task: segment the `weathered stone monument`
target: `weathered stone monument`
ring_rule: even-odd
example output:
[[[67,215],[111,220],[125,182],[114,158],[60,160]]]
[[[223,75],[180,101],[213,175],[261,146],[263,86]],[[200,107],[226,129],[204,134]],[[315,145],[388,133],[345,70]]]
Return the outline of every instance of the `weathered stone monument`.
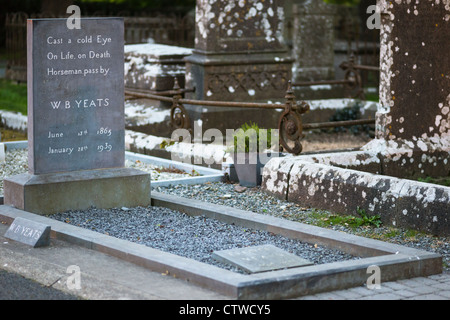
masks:
[[[125,46],[125,87],[129,88],[156,91],[162,91],[173,90],[175,79],[176,78],[180,87],[184,88],[185,84],[185,77],[186,71],[184,58],[192,54],[192,49],[180,47],[148,43],[150,44],[134,44]]]
[[[377,113],[377,140],[366,148],[384,146],[383,174],[404,177],[447,176],[450,172],[449,154],[450,148],[450,60],[446,57],[450,51],[450,1],[440,1],[379,1],[382,21],[381,25],[380,98],[380,108]]]
[[[364,210],[368,215],[379,214],[383,222],[390,225],[416,229],[447,237],[450,233],[450,187],[420,182],[418,178],[450,176],[450,61],[447,57],[450,50],[450,1],[419,1],[401,0],[391,1],[381,0],[378,4],[381,10],[380,106],[376,118],[376,138],[363,147],[361,151],[303,156],[290,159],[271,160],[264,169],[263,190],[295,202],[340,213],[356,214],[357,209]]]
[[[124,66],[125,76],[125,90],[137,92],[149,90],[154,93],[160,93],[174,89],[176,79],[180,88],[184,88],[186,71],[185,64],[183,58],[192,54],[192,49],[188,48],[159,44],[147,43],[142,44],[135,44],[125,45],[125,62]],[[127,100],[125,106],[126,118],[126,129],[145,133],[162,137],[170,137],[174,128],[170,124],[170,118],[172,103],[155,99],[133,97],[133,99]],[[130,115],[130,109],[137,110]]]
[[[27,211],[44,214],[66,210],[87,208],[91,206],[100,207],[150,205],[150,178],[148,174],[124,167],[125,155],[124,128],[124,59],[123,20],[119,18],[100,18],[96,19],[81,19],[81,29],[67,29],[66,19],[42,19],[28,20],[28,131],[29,173],[5,179],[4,203]]]
[[[186,58],[186,87],[191,88],[195,87],[196,91],[187,97],[199,100],[259,102],[273,101],[284,98],[288,83],[292,76],[292,60],[283,41],[284,7],[284,0],[263,1],[255,0],[235,0],[227,1],[205,0],[197,0],[196,13],[196,27],[195,48],[192,55]],[[241,124],[244,119],[252,120],[260,124],[265,119],[261,115],[261,110],[251,111],[243,109],[238,111],[234,108],[200,107],[186,106],[192,120],[202,120],[204,128],[233,128]],[[232,115],[239,112],[239,120]]]
[[[293,68],[293,81],[306,81],[329,80],[334,79],[334,17],[336,11],[334,6],[326,3],[322,0],[303,0],[293,4],[294,31],[293,34],[293,55],[295,60]]]

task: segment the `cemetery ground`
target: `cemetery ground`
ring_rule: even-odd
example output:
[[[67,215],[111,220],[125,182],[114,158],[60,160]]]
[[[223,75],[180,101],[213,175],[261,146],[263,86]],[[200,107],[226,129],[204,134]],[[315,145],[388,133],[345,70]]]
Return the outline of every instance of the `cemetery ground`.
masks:
[[[223,205],[227,207],[240,209],[263,215],[268,215],[287,220],[337,231],[346,234],[350,234],[436,253],[442,256],[443,270],[446,275],[450,270],[450,254],[449,239],[442,237],[437,237],[426,233],[383,225],[377,217],[367,217],[362,211],[350,216],[334,214],[325,210],[318,210],[314,208],[309,208],[272,197],[261,191],[260,187],[252,188],[239,188],[237,184],[220,182],[207,182],[202,184],[162,186],[153,185],[152,192],[177,196],[184,198],[199,200],[206,203]],[[308,132],[303,142],[304,153],[328,150],[358,148],[370,141],[372,135],[365,133],[352,133],[351,131],[337,132],[333,130],[317,130]],[[0,165],[2,178],[27,171],[27,156],[26,149],[21,150],[12,150],[6,153],[7,158],[5,163]],[[175,178],[182,176],[196,176],[196,172],[188,172],[172,167],[159,167],[145,166],[139,161],[128,161],[127,165],[151,171],[152,182],[156,182],[158,179]],[[60,215],[60,219],[68,224],[82,225],[95,231],[121,237],[119,230],[117,235],[110,231],[104,230],[95,223],[95,217],[75,216]],[[26,140],[26,134],[19,131],[2,128],[3,141],[8,141]],[[173,230],[164,219],[156,224],[159,231]],[[324,294],[315,296],[306,296],[321,299],[338,299],[343,296],[341,291],[341,296],[330,293],[328,297]],[[152,299],[156,297],[134,295],[128,292],[125,296],[140,299]],[[203,289],[195,287],[199,292],[198,299],[202,299],[208,296]],[[253,232],[248,227],[237,231],[243,236]],[[109,294],[108,298],[121,298],[120,291]],[[414,294],[407,290],[405,298],[417,298],[418,294]],[[146,236],[142,234],[126,239],[135,241]],[[96,292],[90,298],[107,298]],[[62,296],[56,299],[75,298],[72,296]],[[318,252],[320,257],[320,247],[311,247]],[[213,298],[224,298],[214,293]],[[88,221],[92,221],[95,226],[89,226]],[[188,287],[187,291],[193,291],[192,287]],[[436,298],[442,298],[442,296],[429,296]],[[418,295],[425,299],[426,295]],[[170,295],[163,298],[171,299]],[[355,295],[350,294],[353,300]]]
[[[237,184],[218,182],[208,182],[204,184],[164,186],[153,186],[152,192],[170,195],[179,196],[183,198],[199,200],[211,204],[217,204],[265,215],[269,215],[288,220],[338,231],[344,234],[352,234],[367,238],[375,239],[390,243],[397,244],[442,255],[444,275],[449,272],[450,250],[448,238],[438,237],[417,231],[398,228],[381,224],[377,218],[369,218],[362,212],[353,216],[343,216],[312,208],[305,208],[300,205],[277,199],[262,192],[259,187],[253,188],[239,188]],[[76,220],[76,213],[72,216],[68,215],[61,215],[60,219],[68,224],[82,225],[90,229],[88,221],[92,221],[94,230],[103,233],[110,233],[114,236],[113,232],[101,229],[94,217],[79,216]],[[18,172],[27,170],[26,152],[17,150],[16,152],[7,152],[7,157],[16,157],[7,159],[6,163],[2,165],[2,170],[6,170],[4,166],[13,164]],[[161,231],[168,231],[173,229],[164,219],[155,227]],[[330,294],[326,297],[325,293],[314,297],[318,299],[338,299],[343,296]],[[252,231],[248,228],[237,230],[244,236]],[[133,240],[144,238],[145,234],[135,234]],[[198,299],[203,299],[205,292],[200,289],[196,289],[200,291]],[[356,147],[358,136],[351,143],[352,147]],[[126,216],[128,208],[122,208]],[[413,296],[410,290],[404,294]],[[120,298],[120,293],[116,293],[115,298]],[[144,298],[141,296],[133,296],[138,299]],[[223,298],[219,295],[213,294],[217,298]],[[336,136],[342,139],[342,134]],[[101,295],[95,296],[101,299]],[[388,294],[385,298],[390,299]],[[421,298],[426,298],[424,294]],[[350,294],[353,298],[357,297]]]
[[[223,205],[227,207],[236,208],[263,215],[268,215],[308,225],[316,226],[337,231],[346,234],[351,234],[370,239],[375,239],[416,249],[439,253],[442,257],[443,269],[445,274],[449,273],[450,256],[449,239],[411,230],[396,228],[382,224],[377,217],[367,217],[363,211],[358,212],[354,215],[349,216],[334,214],[325,210],[318,210],[314,208],[307,208],[300,205],[277,199],[266,194],[258,187],[254,188],[239,188],[237,184],[218,182],[207,182],[202,184],[163,186],[153,186],[152,191],[157,193],[178,196],[183,198],[199,200],[206,203]],[[358,148],[368,142],[372,137],[368,133],[337,132],[330,130],[324,131],[316,130],[307,133],[303,143],[305,153],[337,149]],[[26,150],[16,150],[7,153],[7,161],[1,165],[2,178],[27,171],[27,161]],[[168,177],[175,178],[185,175],[195,176],[196,172],[184,172],[173,167],[157,168],[149,166],[145,167],[140,161],[128,161],[127,165],[150,171],[154,182]],[[110,231],[102,230],[98,225],[90,227],[88,221],[95,221],[94,217],[90,218],[83,216],[77,218],[61,215],[60,219],[68,224],[82,225],[89,228],[93,228],[97,232],[105,233],[120,237],[120,233],[115,235]],[[2,128],[2,136],[4,141],[26,140],[26,136],[23,132]],[[156,225],[159,231],[174,230],[163,220]],[[330,293],[329,297],[324,294],[311,297],[319,299],[339,299],[340,295],[334,295]],[[407,298],[422,296],[425,300],[425,295],[414,294],[407,290],[405,294],[410,296],[396,296]],[[243,236],[254,231],[247,228],[236,231]],[[208,296],[202,289],[196,288],[199,292],[198,299],[202,299]],[[113,292],[108,298],[121,298],[120,292]],[[91,298],[107,298],[97,292]],[[320,252],[320,247],[314,246],[309,250]],[[135,235],[132,240],[146,237],[144,235]],[[128,293],[127,297],[145,298]],[[73,298],[73,296],[63,296],[57,299]],[[223,298],[214,292],[213,297]],[[442,296],[428,296],[432,298],[442,298]],[[163,298],[171,299],[170,295]],[[144,296],[151,299],[156,297]],[[190,286],[188,291],[194,290]]]

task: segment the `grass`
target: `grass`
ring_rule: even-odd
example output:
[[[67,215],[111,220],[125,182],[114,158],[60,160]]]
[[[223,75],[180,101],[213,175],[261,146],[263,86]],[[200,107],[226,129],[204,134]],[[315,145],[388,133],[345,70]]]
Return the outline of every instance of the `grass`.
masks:
[[[335,225],[340,225],[354,229],[365,226],[381,227],[381,221],[379,215],[369,216],[365,213],[365,210],[358,208],[356,213],[360,216],[348,215],[338,215],[330,214],[330,212],[324,211],[313,210],[312,216],[316,221],[316,225],[320,227],[329,227]]]
[[[0,109],[11,111],[19,112],[25,115],[27,114],[27,88],[25,84],[15,84],[14,82],[4,79],[0,79]]]
[[[365,95],[366,101],[370,101],[379,102],[379,95],[376,93],[366,93]]]
[[[27,140],[27,134],[22,132],[19,132],[14,130],[10,130],[3,127],[1,127],[0,129],[1,137],[0,135],[1,139],[2,142],[11,141],[20,141]]]
[[[429,177],[429,176],[425,178],[418,178],[418,181],[423,182],[436,184],[446,186],[450,186],[450,177],[437,177],[439,178]]]

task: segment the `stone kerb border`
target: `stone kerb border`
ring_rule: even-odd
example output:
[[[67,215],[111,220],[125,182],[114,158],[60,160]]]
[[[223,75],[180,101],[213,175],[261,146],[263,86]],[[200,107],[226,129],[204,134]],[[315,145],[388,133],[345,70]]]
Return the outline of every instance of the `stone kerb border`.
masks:
[[[166,186],[184,184],[199,184],[209,182],[218,182],[223,181],[224,177],[224,173],[220,170],[209,168],[202,166],[184,163],[170,160],[142,154],[129,152],[127,151],[125,154],[126,159],[133,161],[138,160],[142,162],[165,167],[166,168],[174,168],[178,169],[183,170],[188,173],[194,171],[200,174],[200,176],[197,176],[182,178],[168,180],[152,181],[151,183],[151,187]]]
[[[442,273],[442,259],[440,255],[334,231],[277,218],[213,204],[152,192],[152,205],[172,208],[193,215],[201,214],[230,223],[268,231],[307,242],[320,244],[362,256],[362,259],[246,275],[236,273],[203,263],[102,234],[7,206],[0,206],[0,221],[9,224],[17,217],[21,217],[50,225],[52,230],[51,237],[108,254],[144,267],[156,272],[163,272],[232,297],[236,299],[281,299],[358,286],[364,284],[370,275],[366,272],[370,266],[376,266],[380,268],[382,282]]]
[[[200,174],[200,176],[196,176],[176,179],[155,181],[150,182],[152,187],[175,185],[176,184],[198,184],[208,182],[213,182],[222,181],[224,178],[224,173],[220,170],[209,168],[202,166],[184,163],[170,160],[147,155],[126,151],[125,156],[126,160],[134,161],[138,160],[144,163],[148,163],[159,166],[162,166],[166,168],[174,168],[190,172],[194,170]],[[28,147],[27,141],[16,141],[12,142],[4,142],[6,150],[23,149]]]
[[[264,191],[279,198],[320,209],[324,209],[343,214],[355,214],[358,207],[365,210],[368,215],[380,214],[383,223],[399,227],[411,228],[443,236],[448,236],[450,231],[449,222],[450,187],[442,186],[377,174],[377,170],[381,167],[379,156],[363,151],[334,153],[306,156],[288,157],[270,160],[264,169],[262,187]]]

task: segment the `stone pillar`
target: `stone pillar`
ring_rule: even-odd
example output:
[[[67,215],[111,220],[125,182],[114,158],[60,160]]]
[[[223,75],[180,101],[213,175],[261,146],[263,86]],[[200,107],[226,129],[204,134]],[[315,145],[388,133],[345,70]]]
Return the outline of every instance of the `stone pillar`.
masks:
[[[334,27],[335,7],[326,3],[322,0],[303,0],[293,5],[294,28],[293,37],[293,56],[295,60],[293,68],[293,77],[294,81],[309,81],[334,79]]]
[[[450,50],[450,0],[380,0],[378,4],[381,8],[380,89],[380,106],[376,118],[377,137],[358,151],[273,159],[264,168],[262,189],[281,198],[306,206],[323,209],[342,214],[355,214],[360,207],[369,215],[380,215],[383,224],[419,230],[442,236],[448,236],[450,232],[450,187],[431,183],[422,183],[418,178],[448,179],[450,172],[450,61],[448,57]]]
[[[197,92],[191,97],[201,100],[244,101],[260,101],[270,99],[282,99],[291,76],[292,62],[285,47],[283,37],[284,11],[283,0],[262,1],[258,0],[233,0],[227,1],[205,0],[197,0],[196,13],[196,26],[195,49],[193,55],[186,58],[187,66],[187,87],[195,87]]]
[[[386,174],[393,168],[398,171],[399,166],[392,166],[393,162],[401,159],[403,166],[409,166],[414,173],[431,174],[438,169],[449,168],[447,157],[450,150],[450,61],[448,57],[450,50],[450,4],[449,0],[418,1],[402,0],[390,1],[382,0],[377,3],[381,10],[380,87],[380,107],[377,113],[376,131],[377,141],[370,146],[380,145],[380,139],[387,146],[385,162]],[[398,156],[401,149],[403,157]],[[448,175],[444,170],[441,174]]]

